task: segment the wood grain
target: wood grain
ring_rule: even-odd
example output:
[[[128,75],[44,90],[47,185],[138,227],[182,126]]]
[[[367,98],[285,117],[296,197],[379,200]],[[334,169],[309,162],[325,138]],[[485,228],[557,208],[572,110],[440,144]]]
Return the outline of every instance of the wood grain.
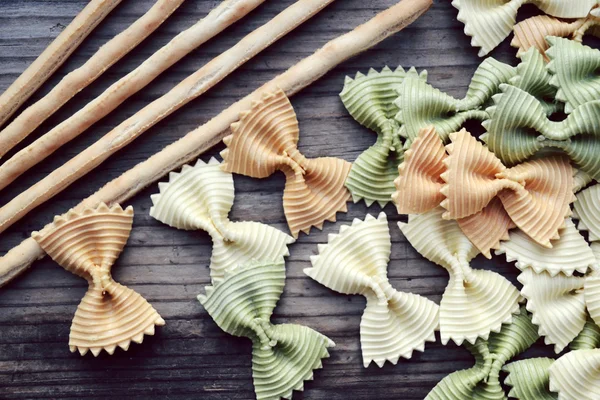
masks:
[[[31,270],[0,291],[0,398],[149,398],[252,399],[250,342],[223,334],[195,298],[209,281],[210,238],[202,232],[182,232],[167,227],[149,218],[150,194],[158,192],[155,185],[132,200],[136,214],[129,244],[113,269],[116,280],[141,293],[163,316],[168,324],[141,345],[133,345],[128,352],[118,350],[114,356],[82,357],[70,353],[67,344],[71,319],[85,290],[85,282],[49,260],[38,261]],[[467,351],[452,345],[428,344],[425,352],[391,366],[362,368],[358,331],[365,299],[335,294],[302,274],[302,269],[309,266],[308,257],[342,224],[380,210],[355,203],[335,224],[327,223],[323,231],[301,236],[287,261],[288,277],[284,295],[276,310],[274,321],[305,324],[332,338],[337,346],[302,394],[297,392],[293,399],[422,399],[445,374],[473,364]],[[431,83],[453,95],[462,97],[479,60],[448,1],[440,1],[415,24],[359,57],[351,59],[293,98],[301,128],[300,149],[307,157],[336,156],[352,161],[375,140],[374,134],[356,124],[343,108],[338,96],[346,74],[400,64],[428,70]],[[115,177],[188,132],[327,42],[394,4],[395,0],[340,0],[250,62],[198,100],[176,112],[94,172],[5,232],[0,240],[0,252],[4,253],[37,229]],[[183,60],[88,131],[0,193],[1,205],[78,153],[128,117],[289,5],[293,0],[271,0]],[[0,92],[9,86],[85,4],[86,0],[1,0],[0,5]],[[147,40],[48,120],[27,140],[25,145],[69,116],[218,4],[218,0],[189,0]],[[387,206],[393,243],[389,274],[395,288],[422,294],[438,302],[448,279],[445,270],[422,259],[398,231],[396,211]],[[237,196],[231,219],[262,221],[286,230],[282,206],[283,174],[262,180],[235,176]],[[83,64],[96,49],[145,12],[154,0],[127,0],[110,15],[27,104],[47,93],[65,74]],[[516,281],[516,268],[497,257],[490,262],[478,257],[474,267],[493,269]],[[491,55],[503,61],[516,64],[515,51],[506,42]],[[552,355],[552,350],[540,341],[525,356]],[[533,7],[525,7],[519,12],[520,19],[535,12]],[[203,158],[218,154],[219,145]]]

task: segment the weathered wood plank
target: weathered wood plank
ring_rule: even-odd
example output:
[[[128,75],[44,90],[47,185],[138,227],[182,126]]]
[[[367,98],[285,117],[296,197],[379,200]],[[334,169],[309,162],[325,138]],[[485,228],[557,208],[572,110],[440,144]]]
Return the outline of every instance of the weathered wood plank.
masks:
[[[154,185],[130,201],[136,211],[133,231],[127,248],[114,267],[114,278],[145,296],[167,320],[167,325],[128,352],[118,351],[114,356],[82,357],[68,353],[69,322],[87,286],[84,281],[68,273],[49,260],[39,261],[33,269],[0,291],[0,398],[81,398],[98,399],[122,395],[132,399],[154,397],[159,398],[252,399],[250,342],[223,334],[195,298],[209,281],[210,238],[203,232],[181,232],[167,227],[148,217]],[[381,211],[377,205],[369,209],[357,203],[335,223],[327,223],[322,232],[315,230],[292,245],[287,264],[287,285],[273,320],[308,325],[331,337],[337,345],[304,393],[295,394],[294,399],[421,399],[446,373],[472,365],[469,353],[453,345],[428,344],[425,352],[391,366],[362,368],[358,329],[365,302],[362,297],[338,295],[304,276],[302,270],[310,265],[308,258],[342,224]],[[479,61],[448,1],[437,1],[434,7],[414,25],[361,56],[351,59],[293,98],[301,128],[300,150],[307,156],[337,156],[351,161],[375,141],[375,135],[351,120],[338,98],[345,76],[386,65],[426,68],[434,85],[456,96],[462,96]],[[109,180],[161,149],[333,38],[364,21],[397,0],[340,0],[253,60],[201,98],[164,120],[125,150],[3,234],[0,243],[2,253]],[[52,155],[35,169],[0,194],[1,205],[85,148],[130,115],[169,90],[175,84],[293,2],[289,0],[270,0],[246,18],[189,56],[86,133]],[[0,2],[0,91],[6,89],[84,5],[86,0],[4,0]],[[205,15],[218,0],[189,0],[152,36],[47,121],[26,142],[31,141],[76,111],[181,31]],[[393,244],[389,273],[392,284],[399,290],[416,292],[438,302],[447,282],[447,272],[421,258],[404,239],[395,223],[401,219],[390,205],[384,209],[390,221]],[[280,173],[264,181],[235,176],[237,198],[230,219],[265,222],[286,231],[281,201],[284,179]],[[102,24],[29,102],[48,92],[65,74],[81,65],[95,50],[148,9],[154,0],[126,0]],[[489,261],[478,257],[473,266],[498,271],[516,283],[516,269],[499,258]],[[506,43],[493,53],[499,60],[515,63],[514,52]],[[533,356],[551,355],[551,350],[540,342],[526,353]],[[525,8],[520,16],[531,15],[533,8]],[[219,155],[220,145],[205,156]]]

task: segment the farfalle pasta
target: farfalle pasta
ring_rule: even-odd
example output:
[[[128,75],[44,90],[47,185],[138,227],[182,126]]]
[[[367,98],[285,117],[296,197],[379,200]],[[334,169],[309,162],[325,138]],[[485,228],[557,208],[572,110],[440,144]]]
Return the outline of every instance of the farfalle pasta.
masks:
[[[567,218],[564,225],[559,231],[560,238],[552,241],[552,249],[542,246],[533,240],[521,230],[517,229],[510,232],[508,240],[501,242],[496,254],[505,254],[508,262],[516,262],[516,266],[522,271],[530,267],[535,273],[548,272],[551,277],[561,273],[570,277],[575,271],[584,274],[599,263],[592,249],[584,238],[579,232],[571,218]]]
[[[231,126],[232,134],[222,139],[227,147],[221,154],[224,160],[222,166],[224,171],[237,173],[257,178],[265,178],[280,170],[285,173],[286,183],[283,198],[283,207],[291,233],[297,239],[300,230],[308,234],[312,225],[321,228],[325,220],[335,221],[336,212],[347,212],[347,202],[351,196],[344,184],[352,164],[342,159],[326,157],[313,159],[306,158],[298,151],[299,127],[295,112],[289,100],[283,91],[279,89],[273,93],[265,93],[260,101],[254,102],[252,108],[240,114],[240,120]]]
[[[521,309],[520,313],[516,314],[510,324],[504,324],[499,332],[492,333],[488,340],[480,339],[474,344],[470,344],[466,346],[475,358],[475,365],[471,368],[452,373],[440,381],[427,396],[424,400],[488,400],[505,399],[506,395],[501,385],[499,375],[505,364],[511,359],[528,349],[538,338],[536,330],[525,310]]]
[[[366,297],[367,304],[361,320],[360,332],[363,361],[365,368],[373,361],[381,368],[387,360],[395,365],[400,357],[411,358],[413,350],[424,351],[425,341],[435,341],[435,331],[438,326],[438,306],[433,302],[419,295],[397,291],[390,284],[387,277],[387,266],[390,259],[391,247],[391,240],[386,215],[381,212],[377,219],[368,214],[364,221],[355,219],[351,226],[342,226],[339,234],[329,235],[328,244],[319,246],[319,255],[311,257],[312,268],[304,269],[305,274],[327,287],[338,292],[346,294],[360,294]]]
[[[567,353],[554,362],[549,368],[550,380],[550,390],[554,392],[558,392],[558,400],[595,400],[600,398],[600,349],[590,349],[588,350],[578,350]]]
[[[393,71],[386,66],[380,73],[371,68],[367,75],[357,73],[354,79],[347,76],[340,97],[344,105],[353,118],[362,125],[373,131],[377,134],[377,140],[375,144],[363,152],[354,162],[346,181],[346,185],[350,191],[354,202],[364,200],[369,207],[374,201],[383,206],[390,201],[390,196],[394,189],[393,181],[397,175],[397,166],[402,161],[403,145],[399,132],[400,124],[393,118],[399,109],[393,104],[397,96],[395,88],[408,76],[421,80],[426,80],[426,71],[419,73],[412,67],[408,72],[399,67]]]
[[[586,17],[592,8],[597,5],[597,0],[581,0],[575,1],[565,0],[453,0],[452,5],[459,10],[457,18],[465,25],[464,30],[465,34],[472,37],[471,43],[472,47],[480,47],[479,56],[485,56],[503,41],[510,33],[516,23],[517,12],[521,5],[528,3],[532,3],[546,13],[556,17],[565,18],[579,18]]]
[[[554,344],[554,351],[559,354],[578,334],[582,330],[587,318],[584,289],[586,279],[578,276],[567,276],[560,274],[552,277],[546,272],[537,273],[530,269],[526,269],[519,276],[518,280],[524,285],[520,293],[527,299],[527,309],[532,312],[534,323],[539,326],[539,334],[545,337],[545,344]]]
[[[580,170],[577,170],[576,174],[574,176],[574,193],[577,193],[586,188],[593,180],[593,178],[588,174],[587,173]]]
[[[129,237],[133,221],[133,208],[129,207],[124,210],[117,204],[109,208],[106,204],[101,204],[96,208],[78,212],[71,210],[64,216],[56,217],[51,225],[40,232],[34,232],[32,236],[49,256],[66,270],[87,280],[89,284],[88,290],[77,308],[71,327],[69,338],[69,344],[71,352],[79,351],[84,356],[89,350],[95,357],[103,350],[112,355],[117,347],[127,350],[131,342],[142,343],[144,335],[154,335],[156,326],[163,326],[165,322],[158,313],[144,298],[134,291],[114,281],[111,274],[111,268],[123,249]]]
[[[392,196],[400,214],[423,213],[439,202],[445,208],[444,219],[456,219],[464,233],[486,257],[491,258],[491,249],[497,249],[501,240],[508,240],[508,230],[518,226],[537,242],[547,247],[551,247],[550,239],[558,239],[558,230],[564,223],[565,217],[571,214],[569,204],[574,200],[573,189],[573,170],[566,158],[559,155],[534,160],[508,169],[487,149],[465,130],[450,134],[451,143],[445,148],[433,129],[425,128],[406,153],[404,163],[399,166],[399,176],[395,182],[397,190]]]
[[[576,194],[577,200],[574,204],[574,218],[579,219],[578,230],[587,231],[589,240],[592,242],[600,242],[600,184],[596,184]]]
[[[524,285],[520,293],[527,299],[527,308],[533,315],[533,322],[540,327],[539,332],[544,336],[546,344],[554,344],[555,353],[562,351],[582,330],[589,314],[596,323],[600,323],[600,264],[591,248],[576,230],[572,221],[568,220],[564,234],[555,244],[555,247],[546,253],[534,242],[527,243],[528,238],[522,237],[518,240],[521,244],[511,245],[515,236],[501,246],[510,246],[505,252],[513,254],[509,260],[513,258],[517,260],[517,266],[523,271],[517,279]],[[569,254],[573,254],[576,266],[567,267],[567,275],[559,269],[560,263],[569,264]],[[555,269],[535,270],[529,266],[535,265],[539,267],[546,262],[555,264]],[[583,272],[584,276],[571,275],[578,264],[581,268],[576,269]],[[576,256],[577,251],[582,254]],[[550,261],[553,255],[555,260]]]
[[[508,373],[504,383],[512,388],[508,396],[521,400],[555,400],[559,398],[559,394],[550,390],[550,368],[556,361],[550,358],[541,357],[539,358],[531,358],[513,362],[505,366],[503,370]],[[596,349],[600,343],[600,328],[594,323],[588,320],[585,326],[577,338],[571,343],[570,348],[573,350],[587,350]]]
[[[547,38],[551,36],[567,38],[576,41],[581,42],[584,35],[588,34],[600,37],[600,19],[598,16],[600,9],[596,8],[586,17],[577,19],[573,21],[565,21],[545,15],[541,15],[528,18],[520,22],[514,26],[514,37],[510,45],[518,49],[517,56],[520,56],[528,50],[533,47],[543,54],[546,61],[549,61],[546,52],[549,46]]]
[[[545,343],[554,345],[555,352],[559,353],[580,333],[585,324],[588,313],[588,301],[591,308],[590,313],[600,321],[599,311],[594,310],[595,304],[600,305],[600,289],[595,287],[599,281],[597,270],[600,266],[594,253],[571,219],[567,219],[564,226],[560,231],[560,239],[554,241],[551,249],[544,248],[519,230],[511,231],[509,240],[502,242],[497,254],[505,253],[508,261],[516,261],[516,265],[522,272],[517,279],[524,285],[520,293],[527,299],[527,309],[533,314],[533,322],[538,325],[540,335],[545,337]],[[587,275],[583,277],[573,275],[575,271]]]
[[[219,327],[224,331],[234,336],[249,338],[252,342],[252,365],[254,386],[257,400],[278,400],[282,398],[291,399],[294,390],[303,390],[305,380],[313,380],[313,370],[322,367],[322,359],[330,356],[327,349],[334,346],[334,342],[325,336],[307,327],[294,324],[272,324],[271,319],[273,311],[283,291],[285,280],[285,266],[282,258],[273,262],[252,263],[234,268],[226,272],[223,279],[206,288],[206,295],[199,295],[198,299]]]
[[[409,76],[396,88],[398,96],[394,103],[398,110],[395,119],[401,124],[400,131],[401,135],[411,141],[415,139],[422,128],[433,125],[440,136],[446,141],[448,134],[457,130],[463,125],[465,121],[473,119],[482,121],[488,118],[487,112],[480,109],[499,89],[499,85],[508,82],[516,73],[515,67],[502,63],[492,58],[488,58],[481,63],[474,74],[465,97],[461,99],[457,99],[433,87],[424,80]]]
[[[439,207],[422,214],[410,215],[408,223],[399,223],[400,230],[417,251],[427,259],[443,267],[448,271],[449,279],[440,304],[440,334],[443,345],[452,340],[459,345],[465,340],[473,345],[478,338],[487,339],[491,332],[497,332],[503,324],[511,321],[514,313],[518,312],[520,295],[516,287],[499,274],[491,271],[472,269],[469,263],[479,252],[463,233],[455,221],[442,219],[443,208]]]
[[[600,142],[600,100],[589,102],[574,109],[565,120],[558,122],[552,121],[546,117],[543,105],[534,97],[528,93],[516,87],[507,85],[501,85],[502,93],[494,96],[495,106],[486,109],[491,118],[483,123],[487,131],[481,138],[486,142],[490,150],[494,152],[503,162],[509,166],[525,161],[544,149],[550,150],[554,149],[563,150],[578,167],[595,179],[600,178]]]
[[[233,222],[228,219],[228,215],[233,205],[234,197],[234,184],[232,175],[221,170],[221,164],[212,157],[208,164],[199,159],[194,167],[185,164],[180,173],[170,173],[169,182],[159,183],[160,194],[151,195],[153,206],[149,211],[152,217],[174,228],[186,230],[204,230],[210,235],[213,242],[210,270],[212,281],[222,279],[227,270],[254,260],[276,260],[289,254],[287,245],[295,241],[292,237],[270,226],[256,222]]]
[[[409,76],[400,85],[395,86],[399,97],[394,101],[398,111],[395,118],[401,125],[399,133],[408,139],[409,143],[417,137],[420,130],[432,125],[445,142],[448,140],[448,134],[457,131],[468,120],[486,121],[489,117],[486,108],[490,104],[492,97],[500,91],[500,85],[509,83],[529,93],[538,99],[544,108],[546,114],[550,115],[560,108],[560,104],[553,101],[556,89],[549,84],[552,76],[546,69],[546,65],[542,56],[538,51],[532,49],[523,55],[521,61],[516,68],[491,58],[485,59],[478,67],[473,76],[465,97],[461,99],[456,99],[439,90],[422,80]]]
[[[600,67],[600,51],[589,47],[575,41],[557,37],[548,37],[547,41],[552,45],[546,53],[550,60],[547,67],[552,74],[550,83],[558,89],[556,98],[565,103],[565,112],[570,113],[578,107],[588,102],[600,100],[600,75],[598,71]]]
[[[523,400],[557,400],[557,394],[550,391],[549,384],[549,369],[555,360],[551,358],[543,357],[533,358],[516,361],[508,364],[503,367],[503,371],[508,374],[504,382],[510,389],[508,397]]]

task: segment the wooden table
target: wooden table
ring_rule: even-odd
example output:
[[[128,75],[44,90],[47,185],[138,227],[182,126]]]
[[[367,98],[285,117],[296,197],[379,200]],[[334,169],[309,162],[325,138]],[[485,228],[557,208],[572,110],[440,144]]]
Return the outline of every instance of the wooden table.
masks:
[[[253,399],[250,341],[223,334],[195,298],[209,282],[210,237],[203,232],[181,232],[149,218],[150,194],[158,192],[155,184],[130,201],[136,212],[134,228],[128,245],[114,268],[115,279],[141,293],[165,318],[167,325],[128,351],[97,357],[71,354],[67,344],[71,319],[86,289],[85,282],[47,259],[36,263],[32,269],[0,291],[0,398],[140,398]],[[363,297],[338,295],[305,276],[302,270],[310,265],[309,256],[317,252],[317,243],[327,242],[327,235],[354,219],[381,212],[377,205],[368,209],[363,203],[350,205],[348,214],[339,214],[337,223],[326,223],[323,231],[314,230],[291,246],[285,291],[275,312],[274,321],[305,324],[332,338],[337,344],[324,366],[294,399],[422,399],[445,374],[473,365],[469,352],[454,345],[428,344],[425,351],[395,365],[363,367],[358,334],[360,318],[366,302]],[[307,157],[336,156],[351,161],[375,141],[375,135],[352,120],[338,98],[345,75],[398,64],[428,70],[431,83],[454,96],[463,96],[479,61],[449,1],[440,1],[416,23],[366,53],[348,61],[293,98],[301,129],[300,149]],[[397,0],[340,0],[250,62],[204,96],[169,117],[95,171],[3,234],[0,240],[0,253],[3,253],[107,182],[178,138],[335,37],[365,21]],[[1,205],[98,139],[109,130],[293,2],[289,0],[271,0],[182,61],[79,138],[64,147],[1,194]],[[1,0],[0,5],[0,91],[8,87],[85,5],[86,0]],[[193,24],[220,2],[216,0],[188,0],[157,32],[64,107],[32,135],[32,140],[65,119],[183,30]],[[423,259],[406,241],[395,224],[400,218],[390,204],[384,209],[390,220],[393,244],[389,275],[395,289],[422,294],[438,302],[449,277],[443,269]],[[283,174],[260,180],[236,176],[236,199],[231,219],[263,222],[287,231],[282,209]],[[48,92],[67,73],[80,65],[101,45],[148,9],[153,0],[124,0],[30,101]],[[497,271],[516,282],[516,268],[497,257],[491,262],[479,257],[473,265]],[[515,52],[506,42],[492,54],[503,61],[516,64]],[[525,356],[553,355],[550,348],[539,341]],[[519,15],[528,15],[536,9],[526,7]],[[202,158],[219,154],[221,145]]]

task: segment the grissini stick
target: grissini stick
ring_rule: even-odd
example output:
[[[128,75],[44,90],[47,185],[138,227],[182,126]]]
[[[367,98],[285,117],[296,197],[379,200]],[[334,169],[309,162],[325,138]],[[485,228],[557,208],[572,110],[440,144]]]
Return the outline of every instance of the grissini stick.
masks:
[[[234,104],[206,123],[110,182],[78,205],[75,210],[80,210],[97,205],[104,201],[109,204],[122,203],[129,199],[149,185],[160,179],[169,172],[191,161],[217,143],[229,133],[229,126],[237,120],[240,112],[250,107],[252,102],[259,99],[262,93],[279,87],[291,96],[315,81],[344,61],[370,48],[413,22],[431,6],[433,0],[403,0],[352,31],[331,41],[312,55],[302,60],[285,72]],[[36,260],[46,255],[34,239],[28,238],[8,252],[4,257],[0,258],[0,287],[27,269]]]
[[[100,95],[74,114],[28,146],[17,153],[0,167],[0,190],[7,186],[23,173],[43,160],[63,145],[78,136],[91,126],[114,110],[128,98],[146,86],[162,73],[192,51],[246,15],[266,0],[225,0],[204,18],[188,29],[179,34],[140,65],[134,70],[113,84]],[[5,138],[0,133],[0,149]]]
[[[101,47],[85,64],[66,75],[48,94],[25,110],[0,132],[0,157],[3,156],[32,132],[42,123],[74,96],[93,82],[115,63],[127,54],[159,27],[185,0],[158,0],[147,12],[126,29]]]
[[[51,76],[94,29],[122,0],[91,0],[88,4],[39,56],[15,81],[0,97],[0,128],[27,99]]]
[[[334,0],[298,0],[264,25],[249,34],[234,46],[217,57],[178,84],[166,94],[152,102],[116,127],[89,147],[25,191],[0,208],[0,233],[30,211],[59,193],[78,179],[85,175],[113,154],[127,145],[157,123],[181,107],[204,93],[257,54],[313,16]],[[0,176],[0,182],[5,178]]]

